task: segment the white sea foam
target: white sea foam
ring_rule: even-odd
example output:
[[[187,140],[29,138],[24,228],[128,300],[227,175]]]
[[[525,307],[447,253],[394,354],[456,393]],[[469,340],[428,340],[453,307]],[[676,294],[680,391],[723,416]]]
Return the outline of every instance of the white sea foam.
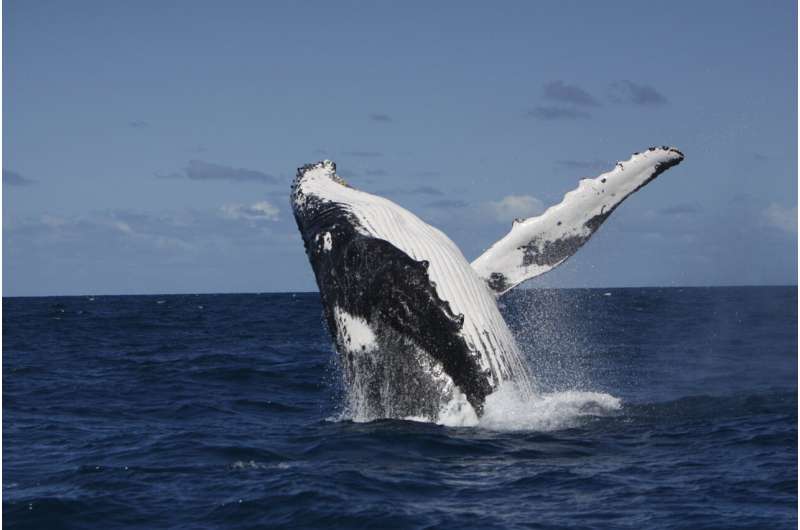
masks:
[[[238,470],[260,470],[279,469],[284,470],[292,467],[296,464],[290,462],[268,463],[270,464],[258,462],[253,460],[247,461],[248,462],[239,460],[230,465],[231,469]]]
[[[479,426],[493,430],[521,430],[550,431],[574,427],[587,417],[608,415],[621,409],[622,405],[619,399],[606,393],[583,391],[566,391],[540,394],[532,396],[529,400],[521,400],[515,388],[502,388],[487,398],[484,414],[481,418]]]
[[[525,398],[512,382],[503,385],[486,399],[483,415],[479,418],[467,402],[456,405],[451,402],[442,409],[437,423],[445,426],[456,427],[467,426],[499,431],[551,431],[575,427],[588,417],[609,415],[622,408],[620,399],[605,393],[586,391],[567,391],[547,393],[537,393]]]
[[[496,431],[532,431],[541,432],[554,431],[577,427],[588,418],[612,415],[623,408],[621,400],[607,393],[575,390],[532,394],[525,398],[514,383],[504,383],[497,391],[488,396],[484,404],[484,413],[480,418],[462,394],[456,390],[456,395],[440,409],[439,416],[436,420],[422,416],[407,416],[403,420],[424,423],[434,423],[448,427],[468,427]],[[357,423],[366,423],[379,419],[371,417],[357,411],[349,410],[326,419],[329,421],[351,421]]]
[[[439,416],[437,423],[443,425],[454,427],[471,427],[479,424],[479,420],[478,416],[463,394],[456,389],[453,398],[440,409]]]

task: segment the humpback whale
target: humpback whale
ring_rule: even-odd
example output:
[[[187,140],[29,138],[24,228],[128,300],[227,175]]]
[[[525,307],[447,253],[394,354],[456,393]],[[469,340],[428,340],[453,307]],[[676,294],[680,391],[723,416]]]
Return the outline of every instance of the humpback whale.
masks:
[[[497,306],[497,298],[523,282],[556,268],[584,245],[610,215],[628,197],[684,158],[680,151],[671,147],[650,147],[593,179],[584,179],[558,203],[537,216],[513,222],[510,232],[470,263],[447,236],[412,213],[385,198],[355,189],[336,173],[336,164],[328,160],[300,166],[292,185],[291,198],[293,212],[319,288],[326,324],[338,352],[350,413],[369,419],[419,417],[434,421],[447,410],[470,409],[480,417],[487,396],[506,383],[514,384],[523,395],[535,392],[534,380],[515,340]]]

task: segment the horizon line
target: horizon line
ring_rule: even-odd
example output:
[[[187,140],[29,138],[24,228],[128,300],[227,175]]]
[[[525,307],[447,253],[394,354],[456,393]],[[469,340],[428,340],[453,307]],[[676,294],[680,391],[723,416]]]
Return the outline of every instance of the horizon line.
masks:
[[[97,294],[93,293],[73,294],[49,294],[27,295],[3,295],[2,299],[23,298],[55,298],[78,297],[142,296],[175,296],[208,295],[256,295],[279,294],[292,295],[301,294],[319,294],[318,290],[312,291],[235,291],[195,292],[149,293],[115,293]],[[751,288],[798,287],[798,283],[793,284],[737,284],[715,285],[661,285],[627,286],[583,287],[548,287],[544,286],[530,287],[525,287],[515,290],[613,290],[636,289],[703,289],[726,288]]]

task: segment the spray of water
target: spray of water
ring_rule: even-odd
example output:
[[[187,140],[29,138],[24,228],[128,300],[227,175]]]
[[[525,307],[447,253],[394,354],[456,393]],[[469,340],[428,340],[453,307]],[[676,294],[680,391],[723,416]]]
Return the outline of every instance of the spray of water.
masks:
[[[430,422],[452,427],[474,427],[500,431],[517,430],[548,431],[574,427],[588,418],[613,414],[621,408],[620,399],[596,390],[590,362],[591,342],[586,332],[587,320],[581,317],[581,293],[544,290],[516,291],[501,307],[521,349],[518,355],[524,364],[523,377],[502,383],[485,401],[483,414],[479,416],[438,365],[432,364],[426,355],[383,355],[380,364],[370,362],[371,356],[344,369],[344,408],[336,419],[363,422],[389,417],[402,418],[413,421]]]
[[[499,431],[553,431],[577,426],[587,418],[612,414],[621,408],[621,403],[617,398],[604,393],[581,391],[570,391],[541,393],[525,396],[521,393],[519,387],[513,383],[503,383],[485,402],[483,415],[479,418],[470,410],[447,408],[439,415],[437,423],[452,427],[470,426]]]

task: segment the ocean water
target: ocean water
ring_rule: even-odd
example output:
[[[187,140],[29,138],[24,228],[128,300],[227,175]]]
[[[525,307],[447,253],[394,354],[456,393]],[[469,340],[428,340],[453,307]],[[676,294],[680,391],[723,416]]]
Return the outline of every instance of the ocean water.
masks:
[[[276,294],[7,298],[3,300],[3,520],[7,528],[462,528],[797,528],[797,287],[519,290],[502,299],[502,309],[526,353],[540,393],[526,403],[505,390],[489,398],[486,415],[475,425],[460,426],[396,420],[353,422],[343,410],[343,392],[317,294]]]

